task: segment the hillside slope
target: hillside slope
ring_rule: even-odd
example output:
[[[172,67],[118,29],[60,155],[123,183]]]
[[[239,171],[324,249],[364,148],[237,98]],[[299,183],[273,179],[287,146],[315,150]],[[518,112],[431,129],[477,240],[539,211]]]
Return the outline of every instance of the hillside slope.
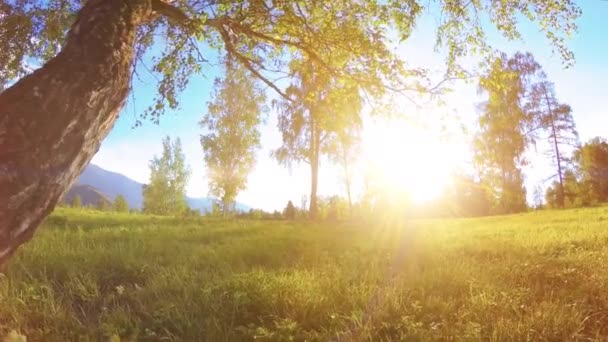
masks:
[[[63,198],[61,203],[68,204],[72,204],[75,197],[80,196],[82,206],[89,206],[94,207],[98,205],[102,201],[106,202],[106,204],[110,204],[113,201],[97,189],[89,185],[80,184],[76,184],[70,188]]]
[[[84,171],[79,177],[77,181],[78,184],[83,184],[92,186],[104,194],[113,201],[118,195],[123,195],[130,207],[140,209],[143,204],[143,195],[142,197],[143,184],[133,180],[121,174],[106,170],[94,164],[89,164]]]
[[[89,185],[108,198],[112,201],[119,195],[123,195],[131,208],[140,209],[143,207],[143,184],[118,173],[106,170],[94,164],[89,164],[80,176],[74,186],[81,185]],[[186,196],[186,201],[190,208],[197,209],[203,212],[211,211],[213,200],[209,197],[195,198]],[[241,203],[237,203],[237,209],[241,211],[248,211],[250,207]]]

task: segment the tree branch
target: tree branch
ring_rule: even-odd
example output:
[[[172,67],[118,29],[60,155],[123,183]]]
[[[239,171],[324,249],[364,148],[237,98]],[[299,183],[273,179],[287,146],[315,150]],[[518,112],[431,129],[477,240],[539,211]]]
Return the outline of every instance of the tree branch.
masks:
[[[226,16],[211,18],[206,19],[202,24],[203,26],[212,27],[219,31],[228,52],[233,55],[256,77],[284,98],[291,101],[292,100],[269,79],[261,74],[260,70],[256,69],[255,64],[262,70],[266,70],[262,63],[247,57],[237,50],[233,43],[232,36],[239,33],[249,37],[252,37],[276,45],[293,47],[305,53],[312,60],[318,63],[327,71],[331,74],[340,76],[343,72],[339,72],[326,63],[316,52],[304,43],[287,39],[278,38],[256,31],[249,26],[245,25],[238,21]],[[152,0],[152,8],[158,14],[166,17],[177,25],[188,28],[192,27],[195,21],[187,16],[182,10],[162,0]],[[407,91],[420,91],[419,89],[399,88],[384,84],[383,88],[403,95]],[[426,93],[432,93],[438,89],[442,84],[451,79],[445,79],[438,84],[422,91]],[[362,84],[366,84],[365,80],[354,77],[350,75],[346,76]],[[203,55],[199,52],[199,58]]]
[[[272,43],[278,45],[284,45],[294,47],[306,53],[312,59],[321,63],[326,68],[330,69],[324,61],[313,51],[309,47],[302,43],[286,39],[275,38],[259,32],[253,30],[251,27],[243,25],[235,21],[230,20],[228,24],[233,30],[237,31],[249,36],[258,38]]]
[[[256,69],[252,66],[250,59],[238,52],[235,48],[226,29],[222,25],[219,30],[226,47],[227,52],[235,57],[255,76],[275,91],[282,97],[290,101],[290,98],[282,91],[270,80],[264,76]]]
[[[218,30],[225,44],[227,52],[234,56],[255,76],[285,99],[290,100],[290,98],[282,91],[269,79],[262,75],[251,63],[260,64],[241,54],[237,49],[232,42],[230,35],[227,29],[233,30],[237,30],[255,37],[278,44],[290,44],[290,42],[273,38],[256,32],[246,27],[227,17],[221,17],[207,19],[202,25],[212,27]],[[180,9],[161,0],[151,0],[152,8],[156,13],[167,18],[176,24],[186,28],[190,28],[194,24],[194,20],[190,18]],[[199,57],[206,61],[198,49],[196,47]]]
[[[180,26],[189,25],[192,21],[182,10],[164,1],[160,0],[151,0],[152,10],[158,14],[163,16],[167,18]]]

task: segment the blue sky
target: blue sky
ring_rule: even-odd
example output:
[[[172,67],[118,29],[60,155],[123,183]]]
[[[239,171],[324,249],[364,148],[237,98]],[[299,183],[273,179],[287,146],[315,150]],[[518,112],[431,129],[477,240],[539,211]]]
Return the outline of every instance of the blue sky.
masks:
[[[139,73],[143,82],[135,81],[136,95],[130,98],[114,127],[93,159],[93,163],[109,170],[121,173],[140,182],[147,182],[149,176],[148,161],[161,150],[161,138],[165,135],[181,138],[192,175],[187,191],[190,196],[206,196],[208,190],[199,138],[202,131],[198,124],[206,109],[206,103],[211,99],[213,79],[221,72],[217,67],[207,66],[205,76],[196,76],[181,96],[181,110],[162,116],[159,126],[147,121],[142,127],[132,129],[137,114],[148,106],[154,91],[154,79],[144,71]],[[580,3],[584,13],[579,21],[579,31],[567,44],[575,52],[576,64],[570,69],[564,70],[558,55],[552,53],[550,45],[536,26],[525,22],[520,25],[524,41],[508,42],[490,30],[490,43],[509,54],[518,50],[532,52],[555,85],[558,99],[571,105],[582,142],[596,136],[608,136],[608,111],[606,107],[608,86],[608,2],[597,0],[585,0]],[[441,125],[438,117],[448,115],[449,120],[461,122],[470,127],[477,114],[474,106],[482,100],[477,96],[475,84],[461,83],[454,84],[454,91],[443,98],[444,104],[433,103],[416,107],[404,103],[401,114],[422,122],[430,123],[428,131],[417,131],[410,136],[425,140],[436,148],[418,154],[414,153],[418,143],[413,139],[397,141],[405,146],[390,151],[402,155],[397,162],[404,166],[401,170],[420,169],[416,172],[407,171],[411,177],[423,177],[433,168],[443,168],[436,160],[450,160],[449,156],[455,154],[452,149],[443,147],[460,146],[462,156],[468,153],[466,145],[467,137],[456,134],[453,140],[434,143],[438,133],[434,129]],[[239,195],[238,200],[251,206],[270,210],[283,208],[289,199],[298,204],[309,191],[309,174],[304,165],[287,171],[269,156],[271,151],[282,144],[272,111],[262,130],[262,148],[259,153],[257,166],[249,178],[248,189]],[[412,65],[440,70],[443,62],[442,56],[433,52],[433,18],[423,17],[411,38],[396,50]],[[531,152],[528,157],[532,163],[525,169],[528,189],[552,174],[550,161],[540,153]],[[335,167],[323,162],[319,187],[320,195],[343,194],[341,179]],[[367,145],[376,145],[379,135],[369,133],[367,137]],[[416,126],[411,120],[403,124]],[[427,184],[433,184],[429,178]]]

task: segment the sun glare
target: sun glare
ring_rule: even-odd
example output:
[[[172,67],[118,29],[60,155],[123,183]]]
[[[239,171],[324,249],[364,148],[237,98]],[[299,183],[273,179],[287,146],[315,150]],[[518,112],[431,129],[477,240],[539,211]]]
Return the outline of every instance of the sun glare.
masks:
[[[422,203],[439,197],[450,180],[453,173],[464,161],[466,157],[466,152],[460,144],[440,139],[438,133],[404,120],[386,120],[370,124],[365,129],[363,138],[364,154],[375,179],[385,190],[395,194],[405,194],[408,198],[417,203]]]

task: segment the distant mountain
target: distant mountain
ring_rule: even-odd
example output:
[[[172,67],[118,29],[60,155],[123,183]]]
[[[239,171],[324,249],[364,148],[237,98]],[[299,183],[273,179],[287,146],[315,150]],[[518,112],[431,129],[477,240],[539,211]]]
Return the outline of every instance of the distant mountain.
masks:
[[[106,202],[107,204],[111,204],[111,200],[97,189],[89,185],[77,184],[72,186],[62,199],[62,202],[66,204],[71,204],[76,196],[80,196],[82,206],[96,206],[102,201]]]
[[[123,195],[131,208],[141,209],[143,205],[143,184],[129,178],[119,173],[111,172],[93,164],[89,164],[80,176],[75,184],[70,190],[82,185],[88,185],[101,194],[104,195],[112,201],[119,195]],[[210,211],[212,207],[213,199],[206,197],[198,198],[186,197],[186,201],[191,208],[200,210],[201,212]],[[251,207],[237,202],[236,206],[239,211],[248,211]],[[81,195],[81,199],[84,201]]]
[[[206,197],[200,198],[194,198],[186,197],[186,201],[189,207],[195,209],[199,209],[202,213],[206,212],[210,212],[212,209],[213,201],[215,201],[211,198]]]
[[[186,197],[186,202],[188,203],[189,207],[195,209],[199,209],[203,213],[206,211],[211,211],[214,199],[209,197],[197,198]],[[236,210],[240,212],[248,212],[251,208],[251,207],[241,203],[237,202],[236,205]]]
[[[121,174],[109,171],[93,164],[89,164],[77,180],[77,184],[83,184],[92,186],[104,194],[113,201],[119,195],[123,195],[131,208],[141,209],[143,205],[143,197],[142,193],[144,185]]]

